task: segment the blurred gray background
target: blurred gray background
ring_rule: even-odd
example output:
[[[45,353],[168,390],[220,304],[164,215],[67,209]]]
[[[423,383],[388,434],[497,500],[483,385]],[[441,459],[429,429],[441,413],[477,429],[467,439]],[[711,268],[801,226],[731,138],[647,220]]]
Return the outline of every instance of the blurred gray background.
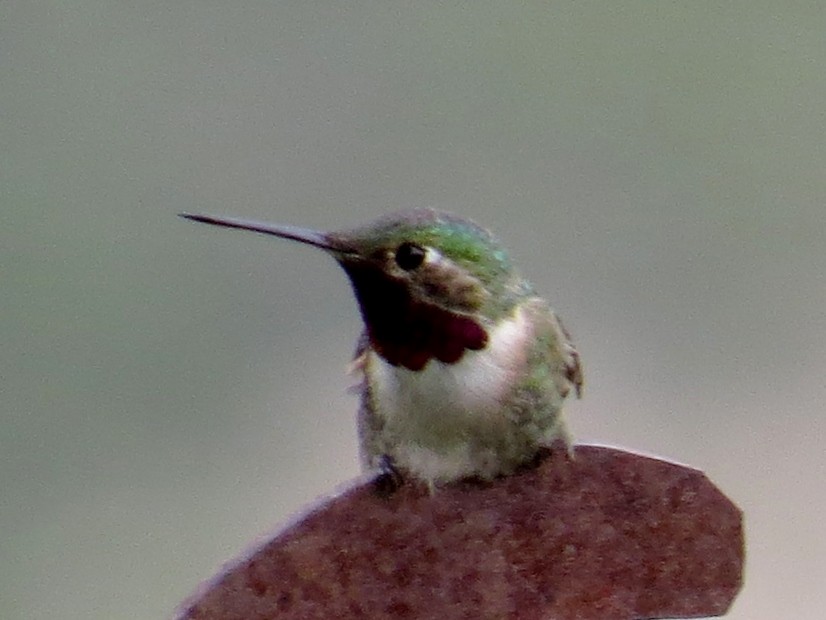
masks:
[[[202,226],[174,217],[180,210],[234,215],[321,228],[350,228],[395,208],[432,205],[470,217],[495,230],[525,273],[563,315],[582,353],[587,381],[585,398],[568,409],[576,438],[652,453],[700,467],[745,510],[748,541],[747,584],[730,615],[731,619],[822,618],[826,577],[824,414],[826,395],[826,117],[826,7],[802,2],[653,3],[123,2],[4,2],[0,8],[0,532],[0,617],[7,619],[165,618],[197,584],[312,500],[358,473],[352,397],[344,371],[360,326],[345,276],[323,253],[283,241]]]

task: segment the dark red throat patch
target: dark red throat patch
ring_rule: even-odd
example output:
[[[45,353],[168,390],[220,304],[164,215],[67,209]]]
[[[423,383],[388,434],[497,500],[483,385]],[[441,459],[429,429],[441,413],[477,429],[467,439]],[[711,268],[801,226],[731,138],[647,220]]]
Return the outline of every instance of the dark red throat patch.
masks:
[[[375,268],[344,265],[353,285],[372,346],[388,363],[415,371],[422,370],[431,358],[449,364],[457,363],[467,350],[479,350],[485,347],[488,341],[488,334],[478,322],[467,316],[454,313],[429,302],[415,299],[410,293],[404,283],[391,278]]]
[[[412,303],[409,309],[411,311],[394,325],[378,329],[374,326],[368,327],[368,333],[372,344],[378,353],[392,365],[401,366],[416,371],[421,370],[432,357],[443,363],[452,364],[458,362],[467,350],[478,350],[484,348],[488,339],[486,331],[473,319],[452,313],[426,303]]]

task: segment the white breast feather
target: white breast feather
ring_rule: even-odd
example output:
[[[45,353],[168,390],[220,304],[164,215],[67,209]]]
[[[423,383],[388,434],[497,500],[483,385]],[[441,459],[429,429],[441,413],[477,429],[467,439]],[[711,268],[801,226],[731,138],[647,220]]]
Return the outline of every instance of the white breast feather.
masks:
[[[466,351],[460,361],[454,364],[445,364],[432,359],[420,372],[390,365],[373,352],[368,362],[371,368],[371,392],[378,414],[384,419],[384,431],[387,441],[395,444],[395,452],[402,465],[416,471],[424,478],[433,480],[450,479],[473,473],[478,469],[478,455],[470,454],[470,442],[460,439],[468,435],[503,432],[502,426],[508,423],[504,416],[503,401],[509,394],[517,375],[526,363],[525,339],[529,335],[524,314],[518,309],[512,318],[503,321],[491,331],[488,345],[481,351]]]

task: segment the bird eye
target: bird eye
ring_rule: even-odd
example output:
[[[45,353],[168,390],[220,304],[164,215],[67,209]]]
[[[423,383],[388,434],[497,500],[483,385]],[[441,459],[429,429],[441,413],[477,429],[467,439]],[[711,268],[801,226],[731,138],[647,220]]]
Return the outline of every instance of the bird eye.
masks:
[[[425,249],[418,245],[410,242],[403,242],[397,249],[395,255],[395,260],[399,267],[406,271],[411,271],[419,267],[424,261],[426,252]]]

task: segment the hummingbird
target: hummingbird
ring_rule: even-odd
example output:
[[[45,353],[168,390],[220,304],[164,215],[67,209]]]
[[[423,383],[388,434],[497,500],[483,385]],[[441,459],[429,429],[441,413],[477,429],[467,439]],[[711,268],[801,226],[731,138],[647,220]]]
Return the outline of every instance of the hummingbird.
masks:
[[[555,311],[513,267],[507,252],[489,231],[461,217],[426,208],[392,213],[358,229],[330,232],[230,218],[182,213],[180,217],[217,226],[247,230],[292,240],[324,250],[336,260],[349,278],[364,324],[350,369],[359,376],[360,406],[357,421],[362,468],[390,480],[393,487],[410,479],[424,483],[431,489],[464,479],[490,480],[509,474],[534,460],[541,449],[561,440],[570,453],[573,447],[562,416],[563,402],[572,391],[580,397],[583,381],[579,355]]]

